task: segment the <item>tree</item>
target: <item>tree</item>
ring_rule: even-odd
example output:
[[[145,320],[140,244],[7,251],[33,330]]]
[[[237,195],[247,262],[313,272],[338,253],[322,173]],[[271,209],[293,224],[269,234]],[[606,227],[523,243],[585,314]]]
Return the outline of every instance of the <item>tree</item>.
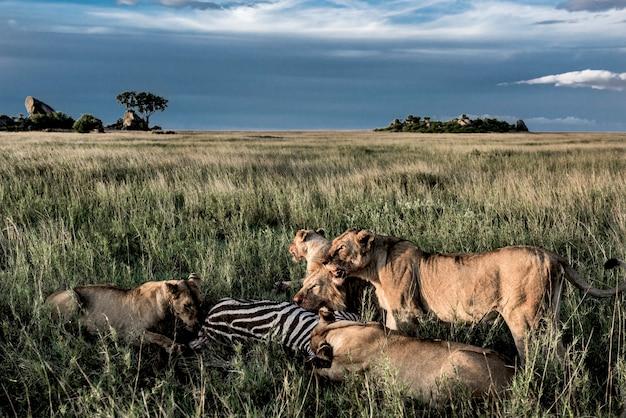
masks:
[[[101,120],[89,114],[83,114],[73,125],[73,129],[77,132],[81,133],[85,133],[95,131],[102,133],[104,130],[103,124]]]
[[[126,111],[133,110],[142,116],[148,127],[150,118],[156,111],[163,111],[167,108],[168,100],[162,97],[153,94],[149,92],[143,92],[127,91],[119,94],[116,98],[117,102],[125,106]]]

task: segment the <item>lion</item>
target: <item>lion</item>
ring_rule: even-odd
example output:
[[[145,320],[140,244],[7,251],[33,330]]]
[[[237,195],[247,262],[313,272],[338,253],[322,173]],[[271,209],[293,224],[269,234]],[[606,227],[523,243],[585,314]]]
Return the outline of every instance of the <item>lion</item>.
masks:
[[[334,282],[328,270],[324,268],[320,268],[305,277],[302,282],[302,288],[293,296],[293,302],[305,309],[316,313],[323,306],[336,311],[357,312],[361,305],[364,290],[367,285],[364,281],[356,278],[352,278],[340,284]]]
[[[160,346],[170,353],[182,351],[183,346],[164,334],[173,331],[169,327],[179,320],[187,331],[193,331],[197,326],[202,297],[199,287],[201,280],[199,276],[191,274],[188,280],[174,280],[146,282],[133,289],[124,289],[110,285],[93,285],[81,286],[68,290],[61,290],[53,293],[46,298],[46,304],[52,308],[54,316],[66,322],[76,319],[91,334],[113,328],[131,342],[138,343],[142,337],[148,342]]]
[[[490,350],[460,343],[412,338],[384,328],[383,324],[372,322],[335,321],[332,311],[326,308],[320,308],[320,321],[311,334],[311,348],[315,356],[313,360],[314,374],[335,381],[341,381],[349,373],[366,371],[380,378],[391,372],[391,376],[413,396],[429,403],[439,403],[450,398],[451,391],[458,388],[452,385],[460,385],[476,397],[502,392],[509,384],[514,374],[514,368],[506,365],[505,361],[496,353]]]
[[[322,260],[326,255],[327,250],[330,245],[330,241],[325,236],[325,231],[320,228],[315,230],[309,229],[301,229],[297,231],[294,238],[287,249],[292,256],[292,260],[296,263],[306,261],[306,268],[307,276],[323,268]],[[275,290],[288,290],[298,283],[298,281],[279,281],[274,284]]]
[[[325,257],[331,241],[326,238],[324,229],[302,229],[297,231],[295,236],[289,247],[289,251],[295,262],[307,261],[307,274],[301,282],[301,289],[293,296],[293,302],[305,309],[316,312],[323,305],[334,310],[341,311],[356,312],[360,304],[366,283],[358,279],[351,280],[341,285],[335,284],[326,268],[322,265],[322,261]],[[278,289],[285,290],[290,288],[297,282],[291,281],[285,281],[274,284]]]
[[[626,290],[626,283],[620,284],[616,289],[596,289],[580,277],[564,258],[541,248],[528,246],[505,247],[489,252],[466,254],[427,254],[407,240],[376,234],[367,230],[350,229],[333,240],[324,263],[337,284],[342,284],[347,276],[358,277],[373,284],[381,308],[386,312],[386,324],[390,329],[414,330],[417,318],[426,313],[432,313],[439,319],[447,322],[460,321],[475,322],[501,314],[513,337],[522,365],[525,359],[525,340],[527,333],[537,327],[541,318],[551,312],[555,325],[559,327],[559,308],[564,278],[587,294],[597,297],[610,297]],[[607,267],[623,266],[622,261],[607,262]]]

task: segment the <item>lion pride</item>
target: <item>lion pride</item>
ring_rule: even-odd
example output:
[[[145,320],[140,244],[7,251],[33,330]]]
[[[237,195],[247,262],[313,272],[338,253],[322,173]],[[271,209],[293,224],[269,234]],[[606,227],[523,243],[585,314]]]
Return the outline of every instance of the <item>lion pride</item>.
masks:
[[[511,331],[522,365],[525,358],[524,340],[528,331],[534,329],[545,314],[551,313],[557,326],[563,278],[590,295],[598,297],[610,297],[626,290],[626,283],[620,284],[617,288],[604,290],[595,288],[581,278],[565,259],[542,248],[527,246],[507,247],[488,252],[465,254],[428,254],[407,240],[376,234],[367,230],[350,229],[333,240],[324,263],[336,282],[340,285],[347,276],[358,277],[373,284],[380,306],[386,313],[386,325],[392,329],[412,330],[416,319],[428,311],[445,322],[460,321],[476,322],[495,313],[500,313]],[[619,260],[615,260],[606,267],[624,265]]]

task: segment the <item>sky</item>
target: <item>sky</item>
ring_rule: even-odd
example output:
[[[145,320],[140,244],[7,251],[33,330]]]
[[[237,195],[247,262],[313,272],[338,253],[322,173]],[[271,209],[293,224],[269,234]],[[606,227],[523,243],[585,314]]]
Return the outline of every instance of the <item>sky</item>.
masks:
[[[626,0],[526,0],[522,1],[392,0],[26,0],[0,0],[0,114],[24,114],[24,97],[31,95],[76,118],[88,112],[112,124],[125,110],[114,101],[117,93],[127,90],[150,91],[169,99],[169,109],[152,117],[151,122],[167,129],[189,130],[272,129],[369,129],[387,125],[391,120],[411,114],[447,120],[464,113],[476,117],[495,117],[512,121],[522,118],[533,131],[626,131]]]

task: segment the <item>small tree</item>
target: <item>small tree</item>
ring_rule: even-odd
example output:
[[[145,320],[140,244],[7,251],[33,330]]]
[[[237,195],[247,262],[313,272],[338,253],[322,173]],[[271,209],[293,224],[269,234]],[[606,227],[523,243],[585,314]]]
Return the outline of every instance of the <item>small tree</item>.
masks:
[[[73,125],[73,129],[80,133],[85,133],[95,131],[100,132],[104,132],[103,124],[101,120],[89,114],[83,114]]]
[[[149,120],[152,115],[153,114],[158,111],[163,111],[167,108],[168,100],[162,97],[153,94],[149,92],[143,92],[127,91],[119,94],[116,98],[117,102],[125,106],[126,110],[133,110],[142,116],[146,123],[149,128]]]

